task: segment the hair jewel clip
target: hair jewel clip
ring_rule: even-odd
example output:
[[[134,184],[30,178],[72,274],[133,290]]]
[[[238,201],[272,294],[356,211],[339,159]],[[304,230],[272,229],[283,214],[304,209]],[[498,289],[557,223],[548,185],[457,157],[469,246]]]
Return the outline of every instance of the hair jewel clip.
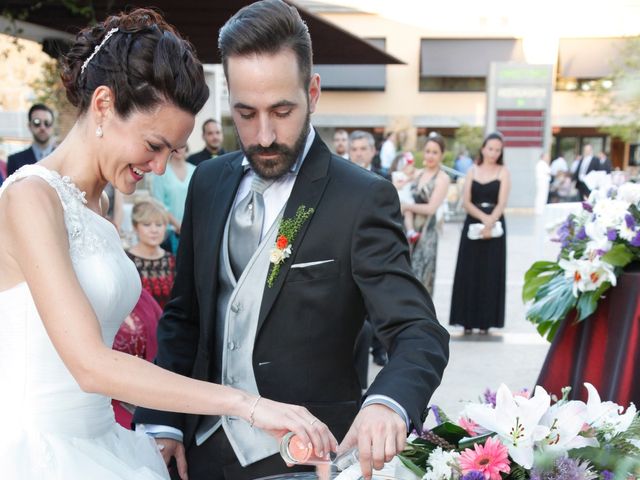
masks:
[[[118,26],[108,31],[107,33],[99,45],[96,46],[91,54],[85,61],[81,67],[81,74],[83,74],[87,66],[92,59],[109,39],[112,35],[118,31]]]

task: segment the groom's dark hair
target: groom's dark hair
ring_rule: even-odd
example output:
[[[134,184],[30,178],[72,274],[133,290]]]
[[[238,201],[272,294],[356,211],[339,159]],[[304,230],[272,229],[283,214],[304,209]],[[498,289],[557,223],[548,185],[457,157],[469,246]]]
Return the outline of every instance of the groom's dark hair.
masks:
[[[312,47],[311,40],[307,26],[301,18],[296,8],[287,4],[281,0],[262,0],[244,7],[231,17],[220,30],[218,44],[226,77],[228,78],[227,66],[229,56],[247,56],[253,54],[275,54],[286,48],[290,48],[296,56],[301,80],[305,90],[308,89],[311,77],[312,59]]]

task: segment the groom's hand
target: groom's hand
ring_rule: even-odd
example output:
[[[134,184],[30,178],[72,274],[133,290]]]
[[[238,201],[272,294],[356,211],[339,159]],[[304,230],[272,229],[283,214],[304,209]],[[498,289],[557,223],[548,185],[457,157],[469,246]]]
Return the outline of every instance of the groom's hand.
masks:
[[[173,439],[163,438],[155,438],[155,440],[166,464],[168,466],[172,458],[175,457],[177,470],[179,476],[181,480],[188,480],[188,472],[185,451],[183,443]]]
[[[397,454],[403,451],[406,443],[407,429],[405,421],[393,410],[383,404],[371,404],[362,409],[358,414],[338,449],[338,455],[357,445],[362,473],[365,479],[370,480],[372,473],[372,467],[377,470],[382,469],[385,462],[389,462]]]

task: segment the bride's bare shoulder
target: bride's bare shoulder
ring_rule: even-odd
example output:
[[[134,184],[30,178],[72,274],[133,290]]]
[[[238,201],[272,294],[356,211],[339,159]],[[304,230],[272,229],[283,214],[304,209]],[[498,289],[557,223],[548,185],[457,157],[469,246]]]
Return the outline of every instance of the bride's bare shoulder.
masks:
[[[31,213],[53,213],[62,211],[62,206],[55,190],[47,181],[40,177],[33,175],[15,181],[10,185],[5,188],[0,199],[0,211],[5,215],[12,217],[16,216],[20,217],[24,220],[31,217],[25,216]]]
[[[0,197],[0,244],[3,248],[0,252],[0,291],[24,280],[24,276],[20,264],[27,259],[33,259],[37,252],[38,245],[64,244],[64,223],[62,206],[54,189],[43,179],[36,176],[29,176],[14,182],[10,185],[6,186]]]
[[[8,228],[2,228],[5,242],[9,240],[6,236],[12,237],[20,242],[38,239],[43,235],[47,235],[47,231],[58,233],[63,232],[64,226],[64,211],[58,195],[53,187],[45,180],[37,176],[30,176],[16,181],[5,188],[0,199],[0,216],[3,220],[2,224]]]

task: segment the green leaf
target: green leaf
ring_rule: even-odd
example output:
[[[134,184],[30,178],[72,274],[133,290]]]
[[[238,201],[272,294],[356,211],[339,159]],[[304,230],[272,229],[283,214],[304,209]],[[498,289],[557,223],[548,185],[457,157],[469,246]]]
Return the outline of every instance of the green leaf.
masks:
[[[549,342],[552,342],[562,322],[561,321],[559,322],[554,322],[548,332],[546,337]]]
[[[523,301],[526,302],[534,299],[540,288],[551,280],[561,269],[556,262],[542,261],[538,261],[533,264],[525,274],[524,279],[524,284],[522,294]]]
[[[597,290],[583,293],[579,297],[576,308],[578,312],[577,319],[578,322],[584,320],[596,310],[599,299],[602,297],[603,293],[611,287],[610,282],[604,282]]]
[[[535,300],[528,308],[526,314],[527,319],[536,325],[537,329],[541,335],[551,341],[560,324],[575,306],[578,300],[573,294],[572,290],[573,286],[572,282],[564,277],[564,275],[558,274],[547,283],[540,288],[536,295]]]
[[[430,430],[434,433],[439,436],[443,436],[443,434],[447,434],[460,435],[463,437],[468,435],[467,431],[458,425],[452,422],[446,421]]]
[[[421,478],[426,474],[426,470],[421,468],[403,455],[401,454],[402,455],[398,455],[398,457],[404,466],[407,468],[413,473],[417,475]]]
[[[630,250],[626,245],[620,243],[616,243],[608,252],[601,257],[602,261],[610,264],[617,267],[623,267],[630,263],[633,258],[633,254]]]
[[[549,261],[537,261],[529,268],[525,274],[525,281],[531,278],[536,277],[543,273],[548,272],[556,272],[562,270],[557,262]]]
[[[464,437],[468,436],[468,432],[456,424],[449,422],[445,422],[431,429],[432,433],[444,439],[451,444],[455,445]]]
[[[475,444],[479,443],[483,443],[488,438],[493,436],[495,434],[493,432],[473,437],[469,437],[459,442],[459,447],[461,450],[465,448],[471,447]]]

